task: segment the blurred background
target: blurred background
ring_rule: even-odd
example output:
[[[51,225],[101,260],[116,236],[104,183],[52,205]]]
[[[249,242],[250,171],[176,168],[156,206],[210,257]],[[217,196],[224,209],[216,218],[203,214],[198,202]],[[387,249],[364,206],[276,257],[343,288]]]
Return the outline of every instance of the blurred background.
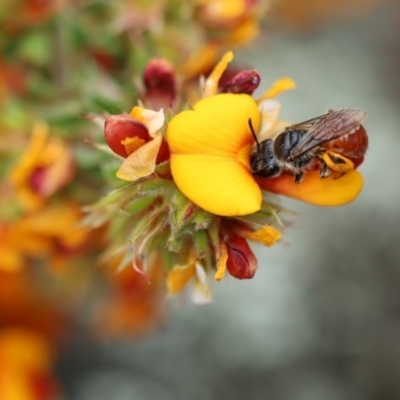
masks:
[[[365,179],[365,187],[359,198],[347,207],[325,209],[285,199],[282,204],[298,213],[294,226],[286,234],[282,243],[269,249],[253,246],[260,264],[255,278],[246,282],[227,278],[213,286],[214,303],[197,307],[184,297],[176,299],[165,308],[169,315],[157,330],[138,339],[95,341],[76,331],[71,344],[60,356],[56,369],[66,399],[81,400],[199,399],[348,400],[400,400],[400,213],[399,204],[400,188],[397,163],[400,149],[400,24],[400,5],[397,0],[376,2],[367,1],[331,2],[297,2],[288,0],[274,7],[265,22],[262,35],[245,48],[236,51],[236,62],[259,70],[263,89],[280,76],[289,76],[297,82],[297,89],[281,95],[284,119],[299,122],[319,115],[330,109],[348,107],[364,109],[368,115],[365,125],[370,137],[369,153],[360,169]]]

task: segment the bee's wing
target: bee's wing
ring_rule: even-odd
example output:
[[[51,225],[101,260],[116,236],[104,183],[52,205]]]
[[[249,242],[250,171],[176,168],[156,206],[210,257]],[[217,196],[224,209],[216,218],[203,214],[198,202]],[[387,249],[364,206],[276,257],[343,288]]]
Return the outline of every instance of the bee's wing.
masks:
[[[324,143],[341,137],[347,134],[353,133],[359,126],[366,114],[363,110],[347,109],[344,109],[336,111],[329,111],[323,115],[296,125],[285,128],[288,130],[301,130],[307,132],[301,139],[297,145],[291,151],[288,159],[292,160],[315,147]]]

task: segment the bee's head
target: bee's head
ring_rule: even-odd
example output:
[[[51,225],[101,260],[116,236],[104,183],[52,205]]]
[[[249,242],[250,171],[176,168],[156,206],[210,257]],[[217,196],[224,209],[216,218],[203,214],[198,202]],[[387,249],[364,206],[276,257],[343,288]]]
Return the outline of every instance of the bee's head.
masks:
[[[276,158],[274,150],[274,142],[272,139],[268,139],[260,143],[254,130],[251,119],[249,119],[248,122],[250,130],[254,138],[255,142],[257,146],[257,150],[252,154],[250,162],[251,166],[252,173],[256,175],[266,177],[270,177],[279,176],[281,172],[281,168]]]
[[[274,177],[280,175],[282,169],[277,160],[275,156],[274,149],[274,143],[272,139],[268,139],[258,144],[257,151],[252,154],[251,159],[251,167],[252,173],[258,176],[267,177]]]

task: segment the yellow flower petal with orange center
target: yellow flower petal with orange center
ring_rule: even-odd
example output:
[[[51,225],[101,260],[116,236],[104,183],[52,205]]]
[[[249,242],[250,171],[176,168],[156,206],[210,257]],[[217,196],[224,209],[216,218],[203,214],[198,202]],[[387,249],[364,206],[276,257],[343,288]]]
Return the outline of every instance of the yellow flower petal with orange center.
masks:
[[[203,98],[209,97],[214,95],[217,93],[219,80],[226,69],[228,64],[233,60],[234,56],[231,51],[224,54],[222,58],[219,62],[215,67],[207,79],[205,83],[203,94]]]
[[[264,100],[274,98],[276,97],[283,92],[294,89],[296,88],[296,84],[291,78],[286,77],[282,78],[281,78],[273,83],[271,87],[265,91],[262,95],[256,102],[260,102]]]
[[[258,242],[264,245],[269,247],[273,245],[281,238],[282,234],[277,230],[271,226],[264,226],[264,227],[254,232],[249,233],[244,235],[247,239],[253,240]]]
[[[49,127],[44,122],[38,121],[33,125],[32,137],[26,150],[14,167],[10,174],[10,179],[16,189],[18,196],[18,200],[26,207],[32,209],[38,209],[43,203],[43,198],[51,195],[56,191],[67,183],[72,177],[74,170],[72,155],[70,150],[63,141],[55,137],[49,137]],[[42,178],[39,191],[32,186],[30,179],[35,172],[41,169],[45,171]]]
[[[351,202],[358,196],[362,189],[363,185],[363,179],[361,174],[357,170],[352,170],[339,177],[331,176],[324,179],[320,178],[318,171],[310,171],[305,174],[303,181],[299,184],[294,184],[294,177],[291,175],[283,175],[277,178],[256,178],[261,188],[267,191],[286,196],[312,204],[320,206],[338,206],[345,205]]]
[[[161,134],[158,134],[154,139],[148,142],[129,155],[124,161],[117,172],[116,176],[120,179],[128,181],[134,181],[138,179],[149,175],[154,172],[158,153],[161,145],[162,139]]]
[[[172,269],[168,274],[166,280],[167,290],[170,295],[174,295],[180,292],[189,282],[196,274],[196,270],[194,264],[186,266],[175,265]]]
[[[261,205],[262,197],[261,191],[251,172],[249,162],[254,140],[248,124],[250,118],[254,128],[257,132],[260,127],[260,113],[254,100],[249,95],[221,94],[202,100],[195,105],[194,110],[188,110],[181,113],[172,119],[168,126],[167,134],[171,155],[171,169],[174,180],[179,189],[191,200],[200,207],[213,214],[225,216],[245,215],[258,211]]]

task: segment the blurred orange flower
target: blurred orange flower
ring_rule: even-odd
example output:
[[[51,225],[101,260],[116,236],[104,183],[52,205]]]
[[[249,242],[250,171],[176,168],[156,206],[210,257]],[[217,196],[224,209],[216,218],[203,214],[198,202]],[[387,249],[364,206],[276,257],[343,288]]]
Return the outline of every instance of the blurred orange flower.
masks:
[[[109,285],[109,294],[104,298],[95,314],[95,329],[98,329],[99,335],[105,337],[114,337],[145,334],[159,325],[164,320],[165,308],[164,268],[161,261],[158,257],[152,261],[152,265],[144,275],[139,269],[141,264],[140,260],[136,260],[135,267],[131,264],[121,267],[119,257],[115,257],[105,268],[105,277]]]
[[[84,250],[89,243],[96,232],[79,226],[79,222],[81,218],[81,212],[79,206],[67,202],[64,204],[51,204],[46,207],[12,222],[3,222],[0,226],[0,252],[2,256],[0,260],[0,270],[9,271],[17,271],[24,267],[28,258],[42,259],[47,258],[49,261],[48,266],[55,269],[60,269],[68,263],[71,256]]]
[[[59,389],[58,384],[54,377],[52,372],[54,361],[54,356],[51,344],[42,336],[31,331],[16,328],[0,329],[0,398],[3,400],[49,400],[56,399],[59,394]]]
[[[49,127],[43,122],[36,122],[33,128],[31,140],[27,148],[22,156],[10,172],[10,179],[16,191],[17,197],[23,206],[30,210],[34,210],[42,206],[46,198],[52,195],[58,190],[67,184],[71,179],[75,169],[71,151],[65,143],[60,139],[56,137],[49,137]]]

